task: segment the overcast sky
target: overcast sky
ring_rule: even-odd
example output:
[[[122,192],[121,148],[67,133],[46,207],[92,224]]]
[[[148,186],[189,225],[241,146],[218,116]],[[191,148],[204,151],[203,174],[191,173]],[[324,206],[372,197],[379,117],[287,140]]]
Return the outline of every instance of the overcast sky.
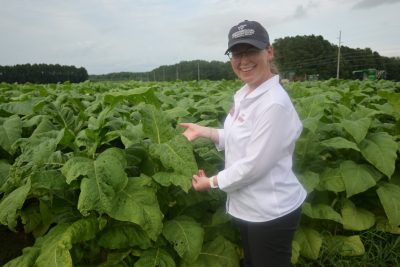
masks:
[[[0,65],[10,65],[30,63],[41,63],[69,65],[86,68],[90,74],[100,74],[124,71],[134,72],[141,71],[149,71],[161,65],[171,65],[183,60],[193,60],[197,59],[226,61],[227,33],[232,26],[245,19],[258,21],[264,25],[269,33],[271,41],[289,36],[304,35],[320,35],[331,43],[338,45],[341,30],[341,45],[353,48],[364,48],[368,47],[384,56],[400,56],[400,0],[196,0],[43,0],[0,0]]]

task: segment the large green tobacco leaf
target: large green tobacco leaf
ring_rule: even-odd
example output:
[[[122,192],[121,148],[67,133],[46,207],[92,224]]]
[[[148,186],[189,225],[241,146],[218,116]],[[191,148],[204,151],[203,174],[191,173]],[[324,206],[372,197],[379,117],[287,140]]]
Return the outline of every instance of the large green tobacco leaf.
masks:
[[[293,240],[292,243],[292,250],[291,261],[292,265],[295,265],[297,263],[300,256],[300,248],[301,250],[300,246],[297,241]]]
[[[126,267],[126,263],[122,261],[126,258],[131,254],[131,250],[129,249],[125,250],[118,250],[115,252],[109,252],[107,255],[107,260],[96,266],[99,267]]]
[[[365,159],[375,166],[376,168],[389,177],[391,177],[394,172],[397,155],[398,144],[393,139],[393,137],[385,132],[376,133],[368,134],[366,138],[359,145],[361,152]]]
[[[40,249],[36,247],[27,247],[22,250],[23,253],[22,256],[17,257],[6,263],[3,267],[33,267],[37,258],[40,254]]]
[[[36,116],[29,121],[29,124],[25,123],[24,127],[30,126],[31,127],[36,126],[35,130],[32,133],[31,137],[34,136],[39,136],[44,134],[47,132],[49,132],[57,130],[57,129],[53,123],[51,121],[51,117],[49,116],[40,115]]]
[[[353,149],[357,151],[360,151],[356,144],[342,137],[333,137],[335,138],[328,139],[321,142],[321,144],[327,146],[327,147],[331,147],[337,149]]]
[[[75,243],[81,242],[93,239],[103,226],[105,222],[97,218],[90,218],[88,219],[82,219],[70,224],[67,223],[58,225],[51,230],[48,234],[41,239],[38,240],[38,244],[41,248],[41,253],[36,261],[36,266],[72,266],[72,259],[69,251]]]
[[[151,246],[151,242],[147,234],[137,225],[132,223],[122,222],[117,222],[112,225],[108,225],[103,230],[98,237],[98,243],[101,247],[113,249],[120,249],[134,247],[138,247],[142,249],[147,249]]]
[[[141,226],[144,231],[148,234],[151,239],[156,240],[162,229],[162,224],[163,214],[161,213],[156,195],[156,191],[152,186],[152,180],[148,177],[133,177],[128,180],[127,185],[114,197],[111,209],[107,212],[110,216],[117,220],[131,222]]]
[[[188,176],[177,173],[171,172],[158,172],[152,176],[155,181],[161,185],[167,187],[171,185],[179,186],[180,187],[187,193],[192,186],[191,185],[191,181]]]
[[[371,119],[369,118],[360,118],[362,119],[355,120],[351,120],[343,119],[340,123],[343,127],[354,139],[357,143],[359,143],[364,139],[368,132],[368,130],[371,124]]]
[[[112,115],[114,107],[112,106],[107,106],[99,112],[96,117],[91,116],[89,119],[88,124],[88,128],[94,131],[98,131],[102,129],[103,128],[105,124],[107,119]]]
[[[3,185],[7,179],[11,166],[10,164],[4,161],[0,160],[0,192]]]
[[[388,103],[392,106],[394,110],[393,114],[399,119],[400,119],[400,94],[395,92],[390,92],[386,90],[380,90],[379,92],[378,90],[378,95],[387,99]]]
[[[317,259],[319,255],[322,243],[322,238],[320,234],[316,231],[312,229],[308,228],[301,227],[296,231],[294,239],[299,245],[300,243],[300,253],[305,257],[311,259]]]
[[[308,193],[312,192],[318,185],[320,181],[320,178],[318,174],[314,172],[308,171],[299,175],[298,176],[301,183],[305,188]]]
[[[6,103],[1,103],[0,106],[0,110],[3,110],[9,112],[7,113],[22,115],[31,115],[33,112],[33,108],[36,103],[37,103],[39,98],[34,98],[23,101],[18,101]]]
[[[70,129],[73,133],[76,129],[78,121],[72,108],[65,105],[65,103],[62,103],[63,101],[68,102],[68,95],[64,93],[58,96],[56,102],[51,102],[47,101],[44,105],[42,112],[48,114],[59,128]]]
[[[42,225],[42,217],[40,211],[39,203],[29,204],[31,205],[24,207],[21,211],[21,221],[24,226],[24,229],[25,233],[30,233],[34,231],[36,229],[38,233],[42,233],[42,231],[47,231],[49,226],[50,225]]]
[[[124,170],[126,165],[125,155],[122,150],[115,148],[110,148],[99,155],[96,160],[83,159],[82,157],[74,157],[69,160],[61,170],[66,177],[67,181],[70,182],[80,176],[84,177],[81,182],[81,191],[78,202],[78,208],[84,216],[88,215],[90,211],[95,210],[101,213],[106,213],[112,210],[114,203],[113,204],[114,199],[126,185],[128,181],[128,179]]]
[[[340,255],[345,256],[360,256],[365,254],[365,248],[360,238],[361,237],[357,235],[351,236],[342,236],[338,235],[332,237],[327,240],[329,249],[332,251],[337,251]]]
[[[182,176],[163,176],[157,175],[155,180],[166,179],[165,181],[160,184],[167,184],[171,183],[177,185],[181,185],[183,190],[187,192],[191,185],[191,176],[197,172],[197,166],[196,161],[194,157],[192,147],[188,140],[182,135],[176,135],[175,137],[167,142],[160,144],[153,144],[150,148],[150,153],[154,158],[159,158],[163,166],[168,170],[173,170],[176,174],[180,174]]]
[[[350,117],[353,111],[349,108],[346,106],[339,103],[335,106],[337,107],[333,110],[335,114],[337,113],[339,118],[345,118]]]
[[[113,134],[119,137],[126,148],[127,148],[138,143],[139,142],[143,139],[143,133],[142,126],[141,124],[137,125],[127,124],[126,129],[122,130],[112,131],[114,132],[110,132],[106,135]]]
[[[399,226],[400,224],[400,186],[398,185],[393,184],[389,183],[383,183],[385,184],[381,184],[377,190],[377,193],[390,223],[390,224]]]
[[[173,119],[180,118],[184,118],[186,116],[190,115],[190,114],[186,108],[180,107],[179,106],[171,109],[165,110],[165,111],[167,115],[171,120]]]
[[[168,241],[172,244],[178,255],[186,261],[190,263],[195,261],[199,255],[203,245],[204,229],[195,220],[190,217],[185,216],[181,216],[171,220],[167,221],[164,225],[163,234]]]
[[[144,167],[143,164],[148,158],[148,151],[146,145],[145,147],[143,143],[136,143],[131,145],[125,149],[125,153],[127,162],[126,173],[127,171],[128,176],[135,177],[140,176],[141,172],[146,174],[152,172],[147,172]]]
[[[350,116],[352,120],[357,120],[365,118],[372,118],[381,113],[383,112],[379,111],[375,110],[377,109],[373,109],[363,106],[364,105],[359,105],[355,111]],[[369,99],[371,99],[370,97]]]
[[[42,267],[46,267],[50,266],[55,267],[64,267],[73,266],[73,260],[69,251],[75,243],[81,242],[93,239],[101,229],[104,222],[96,218],[91,218],[87,219],[84,219],[71,223],[60,224],[51,229],[44,237],[37,239],[33,249],[23,251],[25,252],[19,257],[6,264],[5,266],[10,267],[18,266],[19,267],[24,267],[24,265],[18,265],[23,262],[25,257],[29,258],[29,264],[25,267],[33,266]]]
[[[326,97],[322,95],[317,95],[301,99],[300,105],[296,106],[296,108],[299,113],[304,128],[308,129],[314,133],[317,129],[320,122],[319,122],[322,117],[324,113],[324,104],[326,101]]]
[[[32,173],[30,194],[42,198],[39,203],[35,202],[28,205],[21,212],[21,218],[26,233],[32,232],[35,237],[43,235],[48,229],[52,223],[59,223],[56,208],[56,201],[47,202],[49,197],[51,199],[56,196],[67,199],[69,194],[64,193],[73,189],[66,183],[65,179],[59,170],[44,170]],[[70,208],[75,210],[76,206],[72,207],[74,202],[69,202]],[[62,209],[68,209],[64,204]],[[52,205],[51,209],[48,205]]]
[[[26,199],[31,188],[31,182],[29,178],[24,185],[19,187],[7,195],[4,196],[0,203],[0,223],[4,225],[8,225],[10,229],[14,230],[17,225],[18,210],[21,209]]]
[[[174,261],[170,254],[164,250],[159,248],[155,249],[153,249],[145,251],[140,257],[140,259],[136,262],[134,266],[137,267],[174,267],[176,266]]]
[[[67,186],[68,186],[64,178],[61,174],[59,170],[46,170],[38,172],[33,172],[31,176],[31,180],[32,186],[31,192],[36,195],[41,195],[41,194],[61,192],[68,190]]]
[[[125,171],[124,171],[126,164],[125,158],[122,151],[116,148],[110,148],[99,155],[97,159],[87,166],[91,171],[87,178],[83,178],[81,185],[81,193],[78,202],[78,208],[83,215],[88,215],[91,210],[96,210],[101,213],[110,211],[113,207],[113,200],[126,185],[127,183],[127,177]]]
[[[111,104],[115,105],[117,102],[125,100],[129,101],[136,104],[145,103],[156,106],[156,107],[160,107],[160,100],[155,96],[154,91],[151,87],[143,86],[127,90],[121,90],[112,92],[108,92],[104,94],[104,101]]]
[[[81,176],[84,177],[88,177],[92,175],[93,167],[90,165],[93,165],[93,160],[85,157],[76,156],[71,158],[64,164],[64,165],[61,169],[62,174],[66,177],[66,182],[69,184],[76,179]]]
[[[99,133],[91,129],[87,128],[78,133],[76,137],[75,142],[78,147],[85,147],[85,149],[90,157],[94,157],[96,153],[97,148],[100,143],[100,138]]]
[[[320,152],[323,148],[320,143],[320,136],[309,131],[304,131],[296,143],[295,154],[296,167],[297,167],[299,172],[305,172],[308,170],[313,170],[312,166],[313,167],[320,168],[322,161],[320,156]]]
[[[12,150],[11,152],[11,147],[13,143],[21,137],[22,129],[22,125],[21,120],[17,115],[13,115],[13,116],[7,118],[0,126],[0,147],[1,147],[6,151],[11,154],[13,154]]]
[[[346,200],[343,207],[341,211],[342,214],[343,224],[344,229],[350,230],[361,231],[366,230],[372,227],[375,223],[375,217],[373,213],[369,211],[364,209],[358,208],[349,200]]]
[[[334,169],[330,168],[326,168],[321,175],[320,184],[321,188],[326,190],[331,191],[336,193],[341,192],[346,190],[345,184],[342,177],[340,168],[336,168]]]
[[[331,220],[335,221],[339,223],[342,223],[342,219],[340,214],[335,211],[331,206],[324,204],[317,204],[313,205],[309,203],[304,203],[302,209],[304,214],[311,218],[318,219],[324,219]]]
[[[361,165],[349,160],[341,163],[340,170],[342,177],[346,190],[346,194],[348,198],[354,195],[365,191],[374,186],[375,186],[377,178],[374,178],[375,172],[372,171],[368,165]]]
[[[167,116],[155,107],[151,105],[141,105],[140,111],[142,118],[143,131],[146,136],[151,139],[154,143],[159,144],[166,142],[174,137],[174,131]]]
[[[382,216],[378,216],[376,220],[376,230],[386,232],[398,235],[400,234],[400,223],[399,225],[395,225],[391,224],[387,218]]]
[[[57,146],[60,142],[65,137],[66,133],[64,129],[60,130],[55,130],[37,135],[33,135],[29,138],[24,139],[22,138],[16,142],[15,146],[17,146],[21,149],[22,153],[19,157],[19,161],[37,165],[38,166],[48,163],[49,160],[56,150]]]
[[[224,224],[230,222],[231,219],[229,214],[226,212],[225,207],[221,206],[218,210],[217,209],[213,215],[212,214],[211,222],[210,226],[216,226]]]
[[[51,156],[55,151],[60,140],[61,139],[55,138],[57,139],[46,139],[48,140],[40,139],[43,141],[34,142],[38,145],[35,146],[34,143],[30,143],[30,145],[27,150],[25,150],[23,155],[21,155],[20,159],[26,162],[31,162],[40,165],[48,162],[48,161]]]
[[[210,266],[215,267],[239,267],[239,258],[234,245],[230,242],[225,239],[221,236],[217,236],[212,242],[205,243],[196,261],[192,263],[184,262],[181,265],[181,267],[206,267]]]

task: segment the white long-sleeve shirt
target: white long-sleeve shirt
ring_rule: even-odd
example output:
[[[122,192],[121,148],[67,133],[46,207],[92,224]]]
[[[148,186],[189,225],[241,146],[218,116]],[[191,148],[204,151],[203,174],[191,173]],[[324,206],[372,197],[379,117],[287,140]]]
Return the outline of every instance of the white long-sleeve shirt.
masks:
[[[216,147],[220,150],[225,149],[225,169],[217,174],[219,188],[227,193],[227,212],[233,216],[246,221],[261,222],[272,220],[285,215],[298,208],[304,201],[307,193],[292,171],[292,159],[295,143],[302,131],[302,124],[287,93],[280,85],[278,74],[265,82],[249,94],[247,86],[242,87],[234,96],[234,106],[224,122],[224,129],[218,129],[219,141]]]

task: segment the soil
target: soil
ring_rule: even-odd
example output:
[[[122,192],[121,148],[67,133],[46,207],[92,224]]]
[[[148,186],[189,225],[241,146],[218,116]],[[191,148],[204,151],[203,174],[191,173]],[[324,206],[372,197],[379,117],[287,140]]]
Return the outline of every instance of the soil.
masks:
[[[22,254],[22,249],[28,246],[32,246],[34,242],[34,238],[30,234],[26,234],[23,229],[16,232],[11,231],[6,227],[0,224],[0,266],[2,266],[10,260],[19,256]]]

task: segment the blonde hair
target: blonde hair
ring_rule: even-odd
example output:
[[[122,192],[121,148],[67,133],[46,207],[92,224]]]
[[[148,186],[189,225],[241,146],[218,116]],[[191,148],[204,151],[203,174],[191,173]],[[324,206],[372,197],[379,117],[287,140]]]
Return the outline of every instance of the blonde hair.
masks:
[[[274,57],[272,57],[272,59],[268,62],[270,67],[270,72],[273,74],[279,74],[279,72],[274,60]],[[270,45],[265,49],[271,49],[271,52],[274,53],[274,48],[271,43],[271,45]]]
[[[270,62],[270,69],[271,73],[275,74],[279,74],[278,68],[277,67],[273,60]]]

